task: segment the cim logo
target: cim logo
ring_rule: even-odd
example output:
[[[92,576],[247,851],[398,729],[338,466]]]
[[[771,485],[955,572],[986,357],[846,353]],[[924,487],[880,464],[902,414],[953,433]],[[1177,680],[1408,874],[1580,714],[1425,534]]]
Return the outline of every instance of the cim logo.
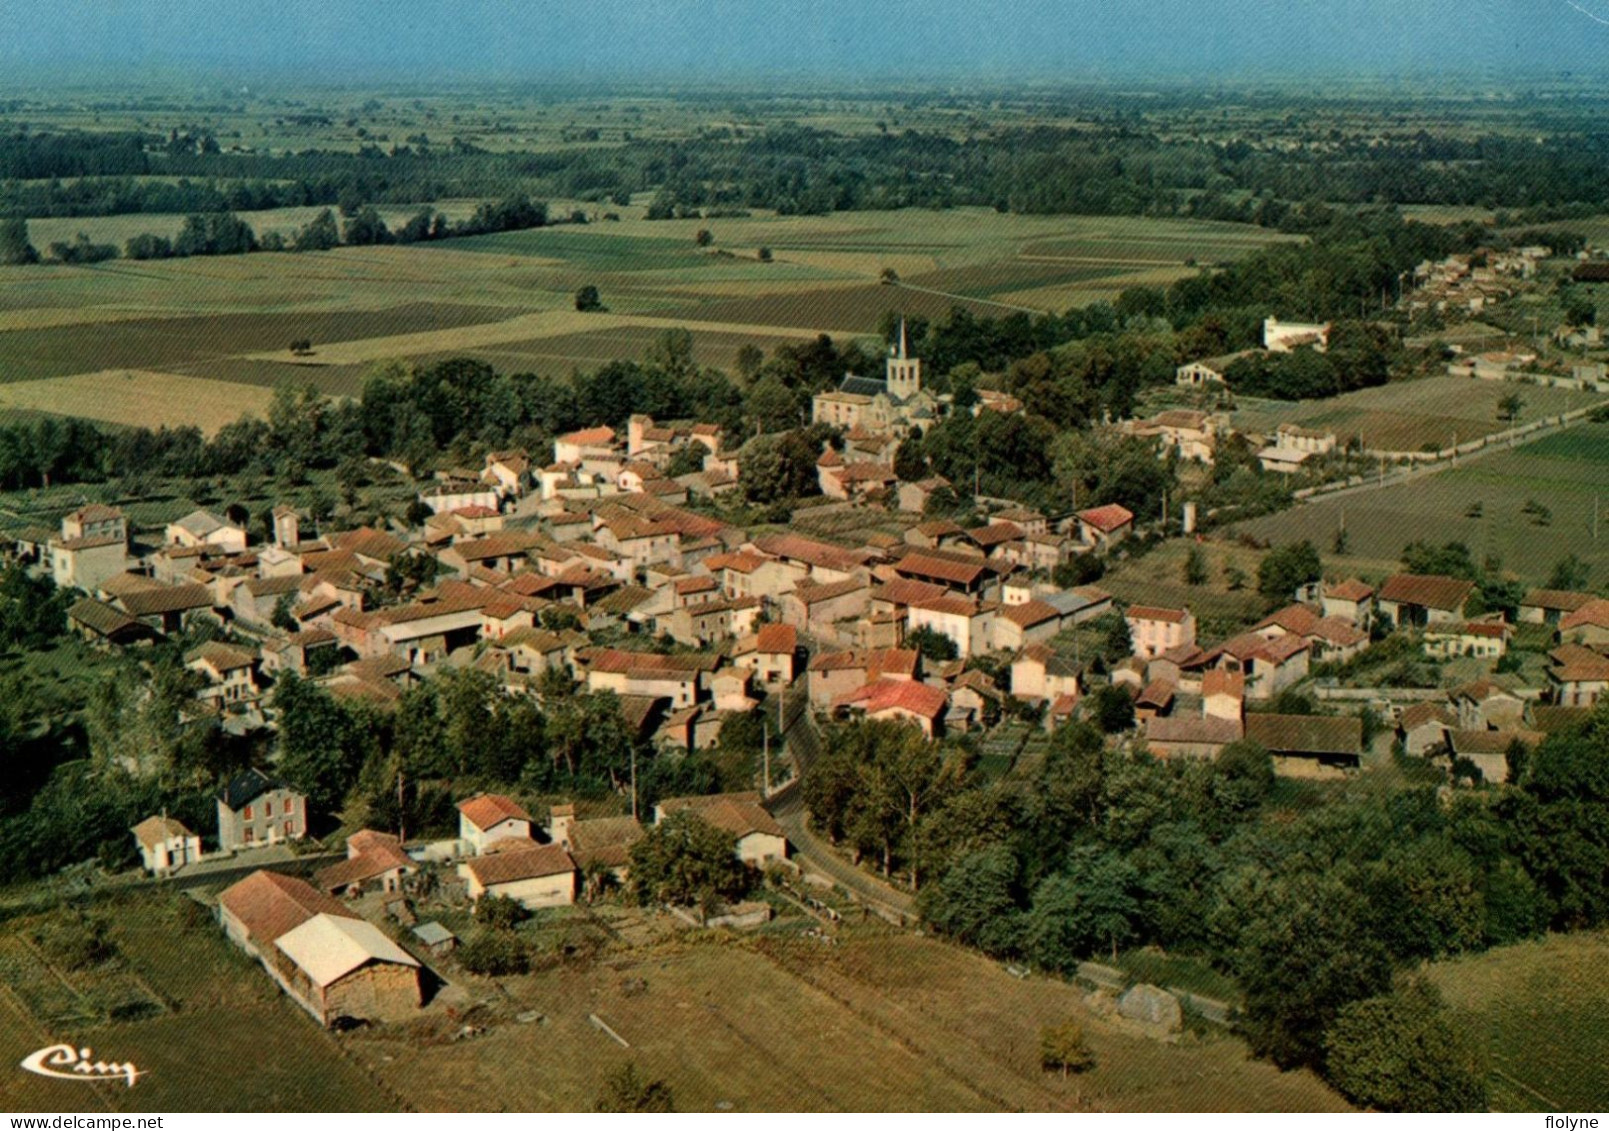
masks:
[[[87,1047],[78,1048],[67,1044],[56,1044],[37,1050],[20,1062],[20,1067],[27,1071],[50,1078],[87,1082],[96,1082],[123,1079],[128,1087],[133,1087],[137,1079],[144,1074],[131,1062],[118,1063],[95,1060],[93,1050]]]

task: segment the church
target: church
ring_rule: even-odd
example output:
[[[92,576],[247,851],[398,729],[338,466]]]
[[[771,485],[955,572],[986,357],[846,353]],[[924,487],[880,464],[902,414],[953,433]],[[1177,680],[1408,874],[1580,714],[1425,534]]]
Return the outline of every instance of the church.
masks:
[[[846,373],[837,389],[817,394],[813,399],[813,422],[832,425],[848,431],[859,429],[869,433],[908,433],[913,426],[927,427],[936,420],[939,401],[932,393],[922,389],[920,359],[910,356],[905,324],[902,319],[897,343],[890,347],[883,378]]]

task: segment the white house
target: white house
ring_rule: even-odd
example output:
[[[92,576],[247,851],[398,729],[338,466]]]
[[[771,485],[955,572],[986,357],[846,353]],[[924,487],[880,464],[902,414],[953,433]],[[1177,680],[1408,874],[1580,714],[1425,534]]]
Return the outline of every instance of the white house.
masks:
[[[1183,644],[1195,642],[1196,620],[1188,608],[1171,608],[1134,605],[1124,613],[1131,637],[1133,654],[1144,659],[1150,659]]]
[[[154,874],[164,874],[201,859],[202,855],[200,838],[180,822],[165,816],[152,816],[134,826],[132,830],[145,869]]]
[[[505,838],[530,840],[531,818],[516,802],[504,795],[483,793],[462,801],[458,805],[460,816],[459,839],[467,844],[474,855],[482,855],[493,842]]]
[[[751,792],[663,799],[655,807],[656,823],[676,812],[688,809],[705,822],[736,837],[735,852],[741,861],[758,867],[788,858],[788,847],[784,831],[759,803],[759,794]]]
[[[556,844],[537,844],[533,842],[530,847],[520,847],[468,860],[458,866],[459,874],[465,879],[468,894],[474,902],[485,896],[502,896],[513,899],[530,909],[574,904],[578,873],[574,860],[564,848]]]

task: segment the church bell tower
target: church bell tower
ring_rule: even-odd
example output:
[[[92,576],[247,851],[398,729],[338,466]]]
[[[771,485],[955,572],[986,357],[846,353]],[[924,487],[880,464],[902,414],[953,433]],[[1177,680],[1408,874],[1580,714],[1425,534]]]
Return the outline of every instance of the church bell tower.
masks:
[[[890,347],[886,365],[886,379],[889,396],[897,400],[906,400],[921,390],[921,360],[909,355],[906,325],[902,317],[897,344]]]

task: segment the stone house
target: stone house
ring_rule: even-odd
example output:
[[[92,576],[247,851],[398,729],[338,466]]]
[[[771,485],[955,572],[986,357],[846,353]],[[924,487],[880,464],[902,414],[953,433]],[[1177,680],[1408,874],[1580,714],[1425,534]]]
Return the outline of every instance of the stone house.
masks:
[[[306,835],[308,818],[306,798],[285,783],[256,769],[248,769],[233,777],[216,796],[219,848],[225,852],[299,839]]]

